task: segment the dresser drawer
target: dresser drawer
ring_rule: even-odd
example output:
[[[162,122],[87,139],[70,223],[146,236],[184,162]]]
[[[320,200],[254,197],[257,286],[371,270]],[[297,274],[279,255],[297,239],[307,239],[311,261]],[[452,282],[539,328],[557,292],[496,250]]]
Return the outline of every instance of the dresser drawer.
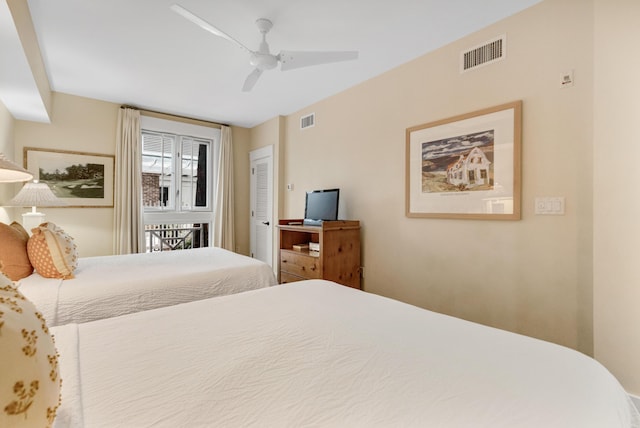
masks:
[[[314,279],[321,278],[321,274],[319,266],[319,258],[304,254],[299,254],[295,252],[283,250],[281,251],[280,270],[288,273],[309,279]]]
[[[280,284],[284,284],[289,283],[306,280],[307,278],[302,277],[295,275],[289,273],[281,270],[280,275]]]

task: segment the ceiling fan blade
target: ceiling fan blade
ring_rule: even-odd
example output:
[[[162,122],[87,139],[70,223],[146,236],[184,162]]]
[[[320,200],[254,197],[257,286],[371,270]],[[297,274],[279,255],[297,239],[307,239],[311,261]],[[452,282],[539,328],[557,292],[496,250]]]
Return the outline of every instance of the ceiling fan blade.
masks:
[[[252,89],[263,72],[263,70],[256,68],[255,70],[248,75],[244,83],[242,90],[244,92],[248,92],[252,90]]]
[[[329,63],[344,61],[353,60],[358,58],[358,51],[352,51],[281,51],[278,57],[281,62],[281,70],[284,71],[304,67]]]
[[[245,46],[241,43],[213,25],[204,20],[181,6],[177,4],[170,5],[170,7],[174,12],[178,14],[207,31],[217,36],[221,37],[234,43],[241,47],[243,49],[251,53],[252,51]]]

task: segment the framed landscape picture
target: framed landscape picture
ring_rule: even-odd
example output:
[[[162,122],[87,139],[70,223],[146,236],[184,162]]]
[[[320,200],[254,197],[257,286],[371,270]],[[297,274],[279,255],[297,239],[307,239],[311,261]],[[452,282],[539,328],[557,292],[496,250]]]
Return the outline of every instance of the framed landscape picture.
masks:
[[[24,147],[24,158],[25,168],[34,175],[34,179],[47,184],[56,196],[68,204],[67,207],[113,207],[114,177],[114,156],[81,152]]]
[[[521,205],[521,101],[514,102],[413,127],[406,129],[406,216],[411,217],[468,219],[520,220]]]

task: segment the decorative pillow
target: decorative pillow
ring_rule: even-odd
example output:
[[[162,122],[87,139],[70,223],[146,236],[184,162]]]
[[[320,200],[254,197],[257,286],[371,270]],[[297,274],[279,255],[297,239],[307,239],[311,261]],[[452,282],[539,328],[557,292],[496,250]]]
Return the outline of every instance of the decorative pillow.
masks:
[[[29,237],[30,237],[28,233],[20,223],[14,221],[9,225],[13,228],[14,228],[25,241],[28,241]]]
[[[0,359],[0,427],[51,427],[61,400],[61,382],[58,366],[58,355],[53,338],[42,315],[37,311],[35,306],[20,293],[6,276],[0,274],[0,347],[2,355]]]
[[[0,272],[12,280],[17,281],[30,275],[33,271],[33,267],[30,262],[27,251],[27,243],[29,239],[29,235],[19,223],[14,222],[10,226],[0,222]]]
[[[46,222],[32,229],[32,235],[27,244],[27,250],[29,259],[37,273],[44,277],[69,279],[74,278],[73,273],[77,266],[77,248],[73,238],[64,232],[61,228],[50,222]]]

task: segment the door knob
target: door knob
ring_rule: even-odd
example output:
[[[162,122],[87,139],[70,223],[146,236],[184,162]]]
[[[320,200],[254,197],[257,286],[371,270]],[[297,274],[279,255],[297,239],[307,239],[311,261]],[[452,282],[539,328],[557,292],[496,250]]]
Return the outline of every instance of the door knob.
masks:
[[[270,225],[270,222],[268,221],[263,221],[262,224],[268,226]]]

